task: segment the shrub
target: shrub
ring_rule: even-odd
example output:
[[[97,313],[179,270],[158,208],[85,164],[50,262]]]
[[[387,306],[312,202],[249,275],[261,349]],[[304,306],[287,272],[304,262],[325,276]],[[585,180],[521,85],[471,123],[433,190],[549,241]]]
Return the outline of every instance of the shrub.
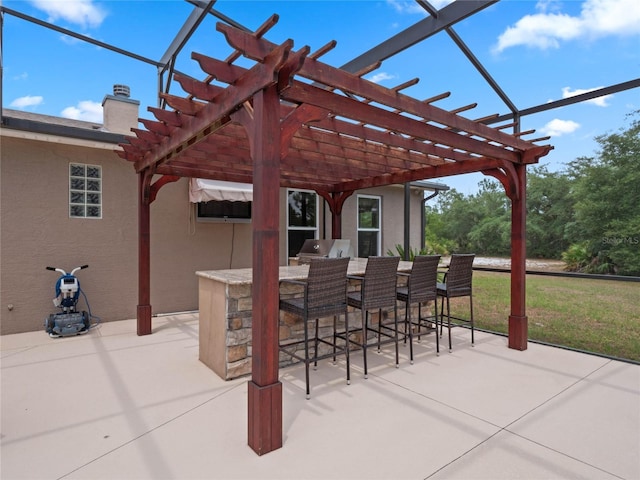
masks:
[[[433,254],[433,252],[428,252],[427,249],[416,249],[409,247],[409,261],[413,261],[415,258],[415,256]],[[405,257],[405,253],[404,246],[396,243],[395,247],[396,251],[395,254],[390,248],[387,252],[387,256],[400,256],[403,260]]]
[[[591,255],[588,253],[587,242],[575,244],[570,245],[566,251],[562,253],[562,260],[566,263],[565,270],[568,271],[581,272],[591,263]]]

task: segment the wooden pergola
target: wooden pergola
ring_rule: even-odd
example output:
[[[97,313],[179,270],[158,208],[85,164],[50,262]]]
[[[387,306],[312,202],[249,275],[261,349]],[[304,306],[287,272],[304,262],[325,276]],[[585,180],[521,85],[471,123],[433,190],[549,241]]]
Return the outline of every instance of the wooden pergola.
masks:
[[[160,95],[173,110],[148,107],[157,120],[140,119],[146,130],[136,129],[118,154],[133,163],[139,179],[139,303],[137,309],[137,335],[151,334],[150,263],[150,205],[161,187],[184,176],[250,183],[254,186],[253,219],[253,277],[252,376],[248,386],[249,444],[259,455],[282,447],[282,386],[278,379],[279,211],[279,187],[312,189],[325,199],[332,213],[332,238],[341,238],[341,212],[345,199],[358,189],[481,171],[500,180],[512,202],[511,303],[508,347],[520,350],[527,349],[527,318],[525,308],[525,225],[526,165],[535,163],[553,147],[523,139],[523,135],[504,132],[515,124],[490,127],[479,119],[471,120],[459,115],[473,105],[449,112],[432,105],[447,94],[424,100],[415,99],[400,92],[418,80],[389,89],[361,78],[379,66],[375,65],[354,74],[323,63],[318,59],[335,46],[335,41],[313,53],[306,46],[295,51],[292,39],[276,45],[263,37],[278,20],[275,15],[252,34],[222,23],[216,25],[234,51],[225,61],[195,53],[191,54],[205,74],[203,81],[175,74],[187,96]],[[252,62],[250,69],[236,64],[241,55]]]

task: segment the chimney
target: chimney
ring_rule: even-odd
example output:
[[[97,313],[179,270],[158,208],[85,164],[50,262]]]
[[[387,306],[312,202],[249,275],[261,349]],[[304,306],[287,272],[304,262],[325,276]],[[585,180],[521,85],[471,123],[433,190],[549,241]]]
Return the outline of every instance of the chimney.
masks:
[[[138,123],[139,109],[140,101],[129,99],[130,93],[130,89],[127,85],[115,84],[113,87],[113,95],[106,95],[102,103],[103,109],[103,125],[105,130],[112,133],[118,133],[127,135],[131,135],[131,128],[138,128]]]

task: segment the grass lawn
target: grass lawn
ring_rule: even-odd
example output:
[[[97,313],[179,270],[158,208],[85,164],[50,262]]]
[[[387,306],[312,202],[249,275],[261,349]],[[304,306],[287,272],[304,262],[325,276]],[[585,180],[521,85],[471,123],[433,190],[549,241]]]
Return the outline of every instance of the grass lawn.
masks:
[[[529,338],[531,339],[640,362],[640,283],[527,275],[527,314],[529,322]],[[474,289],[474,317],[479,328],[503,333],[507,332],[510,307],[510,275],[506,273],[483,272],[475,271],[473,275]],[[456,299],[454,309],[464,316],[468,314],[468,299]]]

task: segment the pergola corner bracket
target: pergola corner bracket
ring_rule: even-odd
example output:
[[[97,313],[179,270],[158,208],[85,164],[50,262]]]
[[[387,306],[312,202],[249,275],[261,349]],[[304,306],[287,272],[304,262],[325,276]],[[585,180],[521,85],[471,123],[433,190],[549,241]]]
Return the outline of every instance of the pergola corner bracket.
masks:
[[[497,179],[503,186],[507,195],[512,201],[520,199],[520,189],[516,172],[512,163],[506,162],[500,162],[500,166],[496,168],[486,169],[481,171],[484,175],[491,176]]]

